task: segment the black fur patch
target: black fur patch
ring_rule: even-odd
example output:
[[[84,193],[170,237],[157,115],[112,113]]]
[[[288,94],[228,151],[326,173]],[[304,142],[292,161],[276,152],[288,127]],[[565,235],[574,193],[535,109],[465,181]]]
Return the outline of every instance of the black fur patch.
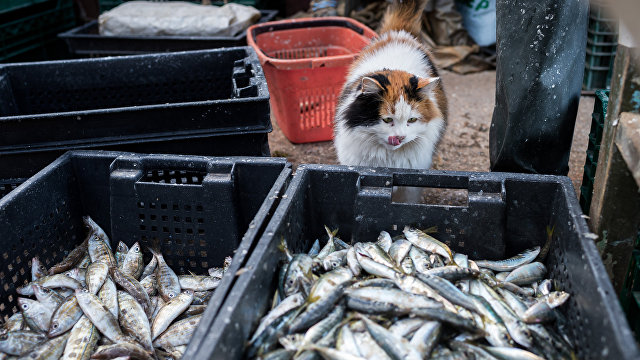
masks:
[[[376,124],[380,121],[379,116],[379,109],[382,103],[382,97],[377,94],[360,94],[345,112],[345,116],[346,126],[349,128],[354,128],[360,126],[372,126]]]
[[[409,85],[405,85],[404,88],[405,93],[407,94],[408,100],[419,101],[421,100],[418,87],[418,79],[416,76],[412,76],[409,80]]]
[[[387,76],[383,74],[377,73],[374,74],[367,77],[370,77],[377,81],[382,87],[385,91],[390,84],[390,82]]]

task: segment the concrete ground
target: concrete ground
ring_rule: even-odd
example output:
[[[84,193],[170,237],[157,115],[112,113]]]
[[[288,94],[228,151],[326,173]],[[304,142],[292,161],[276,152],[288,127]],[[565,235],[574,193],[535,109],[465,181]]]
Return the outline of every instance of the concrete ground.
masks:
[[[489,171],[489,131],[493,109],[495,89],[495,71],[488,71],[474,74],[460,75],[452,72],[440,71],[447,93],[450,107],[449,124],[439,148],[434,158],[433,169],[469,171]],[[331,142],[325,142],[306,144],[291,144],[280,130],[274,118],[273,121],[274,130],[269,136],[269,143],[273,156],[285,156],[296,166],[303,163],[337,164],[335,151]],[[578,195],[582,176],[594,102],[594,98],[582,96],[580,101],[570,159],[570,177]]]

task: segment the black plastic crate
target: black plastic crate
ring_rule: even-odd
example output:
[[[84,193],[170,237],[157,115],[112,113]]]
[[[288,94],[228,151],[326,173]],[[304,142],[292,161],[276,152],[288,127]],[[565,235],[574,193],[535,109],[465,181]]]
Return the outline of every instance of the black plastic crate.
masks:
[[[18,64],[0,65],[0,178],[30,177],[66,150],[79,149],[103,149],[123,151],[174,153],[193,155],[232,155],[269,156],[267,135],[272,129],[269,114],[269,94],[262,70],[254,50],[249,47],[233,48],[175,53]]]
[[[510,256],[527,248],[545,244],[547,226],[554,227],[553,241],[546,263],[550,277],[572,296],[562,310],[574,325],[570,332],[576,345],[577,357],[583,359],[639,359],[640,355],[593,241],[585,236],[589,231],[581,213],[571,181],[566,177],[500,173],[476,173],[358,168],[326,165],[299,166],[288,189],[246,265],[248,271],[240,275],[222,307],[205,340],[207,344],[184,354],[189,358],[210,358],[224,354],[226,359],[240,359],[246,342],[269,307],[277,282],[277,271],[282,255],[277,246],[283,237],[293,252],[308,251],[315,238],[327,239],[323,225],[338,229],[344,241],[371,241],[383,230],[390,230],[392,236],[399,233],[406,223],[422,228],[438,225],[437,238],[449,244],[453,249],[470,254],[470,258]],[[391,194],[393,185],[468,189],[467,206],[392,203]],[[254,299],[251,303],[242,299]]]
[[[71,54],[98,56],[144,54],[178,51],[208,49],[246,45],[246,31],[234,36],[222,36],[216,37],[204,36],[200,37],[192,36],[107,36],[99,35],[97,19],[86,24],[57,35],[67,43],[69,50]],[[259,23],[270,21],[275,18],[277,11],[273,10],[261,10],[261,16]]]
[[[26,178],[15,178],[13,179],[0,179],[0,198],[1,198],[16,188],[26,180]]]
[[[582,183],[580,189],[580,205],[584,214],[588,215],[590,210],[591,203],[599,153],[607,110],[608,102],[609,90],[595,90],[595,96],[594,109],[592,115],[592,120],[588,143],[587,154],[585,161]]]
[[[61,58],[67,54],[64,48],[60,49],[58,45],[65,45],[56,38],[57,34],[72,28],[77,25],[73,5],[73,0],[34,0],[24,1],[22,5],[15,1],[10,1],[5,4],[2,0],[0,6],[0,21],[0,62],[15,61],[30,61],[57,58]]]
[[[627,316],[630,326],[636,337],[636,339],[640,339],[640,249],[638,249],[636,243],[636,249],[633,250],[629,265],[622,290],[620,294],[620,302]],[[640,232],[637,239],[640,240]]]
[[[65,154],[0,201],[0,236],[4,245],[0,275],[3,285],[0,289],[0,315],[5,319],[17,310],[15,289],[30,280],[31,258],[38,255],[47,267],[59,261],[87,236],[81,217],[88,214],[108,233],[114,249],[119,240],[131,245],[138,240],[145,252],[145,264],[150,258],[147,248],[158,240],[167,263],[179,274],[189,271],[206,274],[208,267],[222,266],[225,256],[233,256],[232,264],[211,299],[200,323],[200,327],[209,328],[239,271],[264,229],[289,181],[291,170],[285,159],[240,157],[219,158],[170,155],[142,155],[130,153],[95,151],[76,151]],[[197,330],[189,346],[197,346],[204,331]]]

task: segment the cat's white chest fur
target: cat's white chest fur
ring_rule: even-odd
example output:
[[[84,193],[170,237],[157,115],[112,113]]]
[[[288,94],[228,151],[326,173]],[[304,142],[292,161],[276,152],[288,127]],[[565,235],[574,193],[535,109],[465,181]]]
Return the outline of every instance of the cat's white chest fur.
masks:
[[[433,119],[427,126],[427,130],[422,132],[419,138],[397,149],[392,149],[388,145],[372,140],[372,135],[368,129],[357,128],[349,129],[345,128],[341,131],[337,131],[334,141],[339,162],[345,165],[380,167],[422,169],[431,168],[433,152],[444,127],[444,121],[440,119]]]

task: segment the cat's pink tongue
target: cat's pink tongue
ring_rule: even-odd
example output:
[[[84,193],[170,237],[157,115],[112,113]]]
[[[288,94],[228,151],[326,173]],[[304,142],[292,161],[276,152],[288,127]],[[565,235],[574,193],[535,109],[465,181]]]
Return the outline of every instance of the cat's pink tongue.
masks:
[[[388,139],[388,143],[393,146],[396,146],[401,144],[402,140],[406,137],[402,136],[389,136]]]

